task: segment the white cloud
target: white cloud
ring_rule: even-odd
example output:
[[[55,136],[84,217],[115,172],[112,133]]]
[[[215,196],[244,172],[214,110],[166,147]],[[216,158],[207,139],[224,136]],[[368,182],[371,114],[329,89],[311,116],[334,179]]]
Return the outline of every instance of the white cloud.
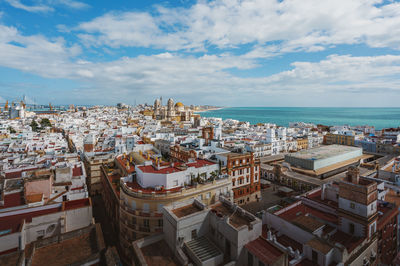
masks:
[[[305,105],[315,103],[314,95],[330,96],[327,101],[332,102],[356,93],[364,100],[370,94],[371,102],[387,93],[393,96],[387,99],[393,103],[400,94],[400,55],[370,56],[332,55],[318,62],[292,62],[290,70],[271,75],[258,74],[259,77],[243,77],[240,72],[258,68],[259,59],[291,52],[310,52],[322,50],[333,45],[344,44],[365,43],[373,47],[384,47],[399,48],[400,42],[400,9],[397,3],[375,6],[378,1],[328,1],[295,0],[279,2],[270,0],[256,1],[223,1],[199,2],[188,9],[157,7],[156,15],[148,12],[138,12],[108,13],[91,21],[79,24],[72,34],[77,33],[83,44],[105,49],[126,46],[159,48],[167,50],[155,54],[121,58],[106,62],[93,62],[82,56],[80,45],[68,45],[63,38],[49,39],[41,35],[26,36],[13,27],[0,25],[0,65],[39,75],[48,78],[64,78],[78,81],[85,86],[71,94],[84,99],[118,101],[160,95],[178,96],[192,101],[225,105],[248,105],[252,103],[262,105],[281,104],[301,101]],[[226,52],[225,48],[239,48],[246,43],[251,47],[248,53],[240,55]],[[52,6],[74,1],[45,1]],[[219,47],[222,51],[211,53],[206,50],[211,46]],[[60,31],[68,31],[68,26],[57,26]],[[186,53],[186,50],[194,50],[199,53]]]
[[[194,56],[168,52],[151,55],[142,55],[134,57],[125,57],[109,62],[94,62],[80,59],[80,46],[67,46],[62,38],[51,41],[40,35],[24,36],[16,28],[0,25],[0,65],[32,73],[49,78],[68,78],[86,85],[73,95],[88,100],[109,101],[134,100],[137,96],[151,98],[157,95],[168,95],[199,102],[229,105],[244,105],[253,103],[261,105],[282,104],[302,99],[302,103],[314,106],[317,101],[313,96],[330,95],[329,102],[343,98],[350,99],[349,94],[357,95],[356,100],[370,95],[370,102],[380,97],[386,97],[386,104],[393,103],[400,96],[400,55],[368,56],[332,55],[318,62],[295,62],[290,65],[292,69],[275,74],[258,77],[241,77],[231,73],[229,69],[250,70],[259,67],[254,58],[229,54]],[[384,96],[389,93],[392,97]]]
[[[84,9],[89,7],[89,5],[83,2],[71,0],[49,0],[37,1],[38,4],[34,5],[27,5],[22,3],[21,0],[4,0],[7,2],[12,6],[15,8],[21,9],[29,12],[40,13],[53,12],[55,6],[64,6],[73,9]]]
[[[99,46],[106,45],[113,47],[127,46],[163,48],[171,51],[183,49],[203,49],[209,45],[213,45],[222,49],[230,47],[237,47],[244,44],[255,44],[258,49],[266,48],[264,55],[271,56],[270,47],[275,49],[272,54],[299,51],[319,51],[330,45],[365,43],[372,47],[389,47],[400,50],[400,3],[384,3],[378,0],[328,0],[324,1],[316,0],[287,0],[283,1],[271,0],[222,0],[220,1],[200,1],[188,8],[175,8],[157,7],[155,13],[141,12],[108,13],[91,21],[79,24],[76,29],[81,31],[81,38],[88,44]]]
[[[63,5],[70,8],[75,9],[85,9],[90,7],[89,5],[83,2],[71,0],[48,0],[49,3],[53,3],[55,5]]]
[[[15,8],[21,9],[30,12],[50,12],[55,10],[51,7],[46,5],[38,4],[40,5],[31,5],[31,6],[23,4],[20,0],[4,0],[7,2],[12,6]]]
[[[70,63],[70,59],[80,54],[81,50],[78,45],[66,46],[64,39],[58,37],[55,41],[50,41],[40,35],[25,36],[19,33],[16,28],[0,25],[0,64],[3,66],[13,68],[51,78],[65,77],[68,71],[63,68]]]

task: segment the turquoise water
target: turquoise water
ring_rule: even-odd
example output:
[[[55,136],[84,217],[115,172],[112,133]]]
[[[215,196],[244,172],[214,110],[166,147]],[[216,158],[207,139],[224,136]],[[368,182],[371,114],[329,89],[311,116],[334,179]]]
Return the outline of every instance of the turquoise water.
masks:
[[[224,119],[235,119],[241,121],[247,121],[252,124],[261,123],[274,123],[281,126],[288,126],[289,122],[302,122],[327,125],[342,125],[346,124],[354,126],[359,125],[368,125],[373,126],[377,129],[400,126],[400,108],[347,108],[315,107],[235,107],[231,108],[225,108],[218,110],[203,112],[199,114],[205,117],[220,117]]]

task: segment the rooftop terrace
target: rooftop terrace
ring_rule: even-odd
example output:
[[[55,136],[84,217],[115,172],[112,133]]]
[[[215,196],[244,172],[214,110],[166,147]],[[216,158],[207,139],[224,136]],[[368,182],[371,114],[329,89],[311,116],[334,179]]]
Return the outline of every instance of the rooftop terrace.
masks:
[[[146,261],[148,265],[154,265],[177,266],[178,265],[173,259],[174,256],[167,244],[164,240],[162,240],[141,248],[141,250]]]
[[[213,212],[218,216],[228,216],[229,218],[229,222],[233,227],[238,228],[244,225],[249,226],[255,219],[256,218],[253,219],[249,216],[247,216],[239,212],[237,209],[235,210],[226,204],[221,202],[216,204],[211,207],[212,211]]]
[[[303,159],[314,160],[319,160],[351,152],[360,150],[360,148],[356,147],[341,145],[337,145],[333,144],[335,145],[328,145],[306,150],[302,150],[295,153],[289,155],[291,156]]]
[[[202,209],[194,203],[191,203],[193,204],[188,205],[178,208],[172,210],[173,213],[179,218],[190,215],[191,214],[201,211]]]

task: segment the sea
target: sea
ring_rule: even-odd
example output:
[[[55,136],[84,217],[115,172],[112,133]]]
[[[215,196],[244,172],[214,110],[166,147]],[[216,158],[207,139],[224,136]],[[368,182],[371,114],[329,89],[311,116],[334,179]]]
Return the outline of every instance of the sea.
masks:
[[[400,108],[362,108],[354,107],[350,108],[336,107],[232,107],[228,108],[223,108],[216,110],[212,110],[200,113],[201,116],[208,117],[219,117],[223,119],[233,119],[248,122],[252,124],[263,123],[272,123],[281,126],[288,126],[290,122],[302,122],[327,125],[331,126],[338,125],[362,126],[363,125],[375,126],[376,129],[380,129],[400,126]]]

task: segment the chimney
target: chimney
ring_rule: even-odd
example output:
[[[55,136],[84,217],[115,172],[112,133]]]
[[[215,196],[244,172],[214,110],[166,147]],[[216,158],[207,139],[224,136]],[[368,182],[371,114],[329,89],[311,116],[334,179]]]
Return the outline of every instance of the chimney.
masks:
[[[346,175],[348,181],[353,183],[354,184],[359,184],[359,170],[358,168],[353,166],[354,167],[349,167],[349,168]]]

